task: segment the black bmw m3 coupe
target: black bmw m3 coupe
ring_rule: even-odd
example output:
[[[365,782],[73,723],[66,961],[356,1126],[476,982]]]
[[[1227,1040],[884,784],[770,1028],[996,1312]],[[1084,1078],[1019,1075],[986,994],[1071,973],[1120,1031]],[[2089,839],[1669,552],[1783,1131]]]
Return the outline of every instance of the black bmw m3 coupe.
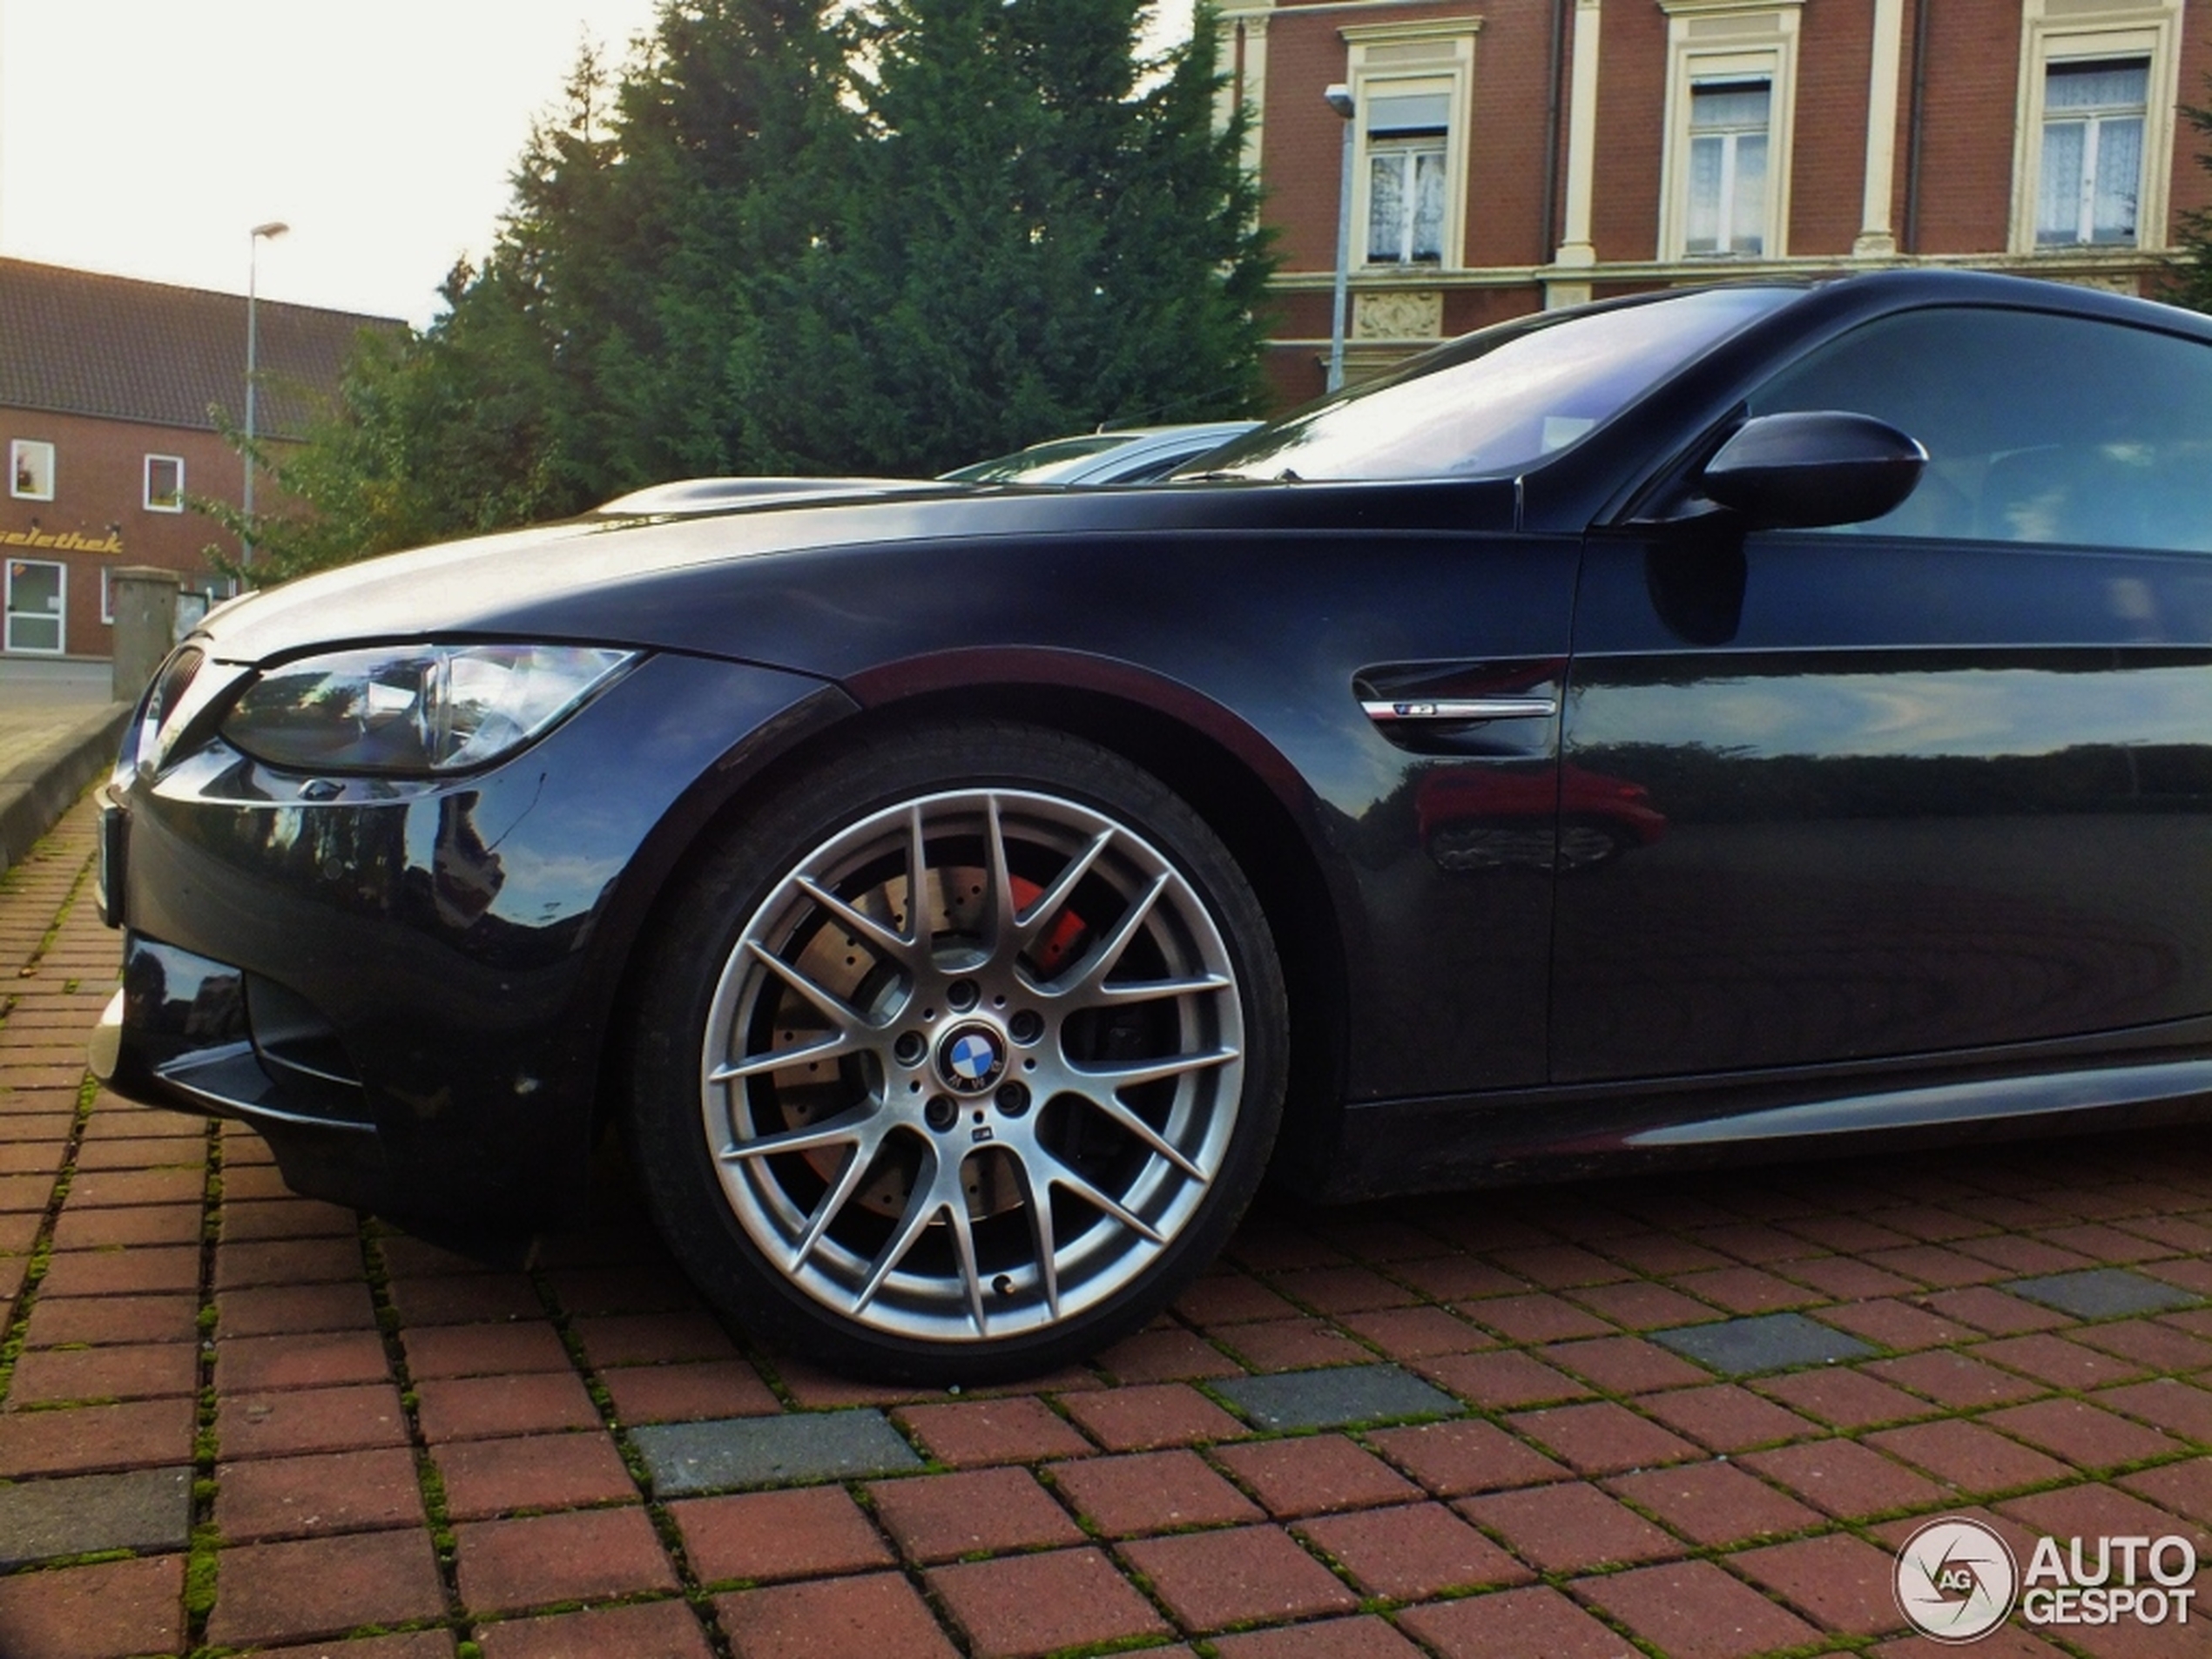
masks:
[[[752,502],[707,515],[615,514],[381,559],[253,596],[208,618],[150,688],[104,799],[104,906],[125,934],[124,983],[95,1043],[95,1065],[125,1096],[253,1124],[297,1190],[421,1223],[545,1226],[579,1211],[596,1137],[620,1131],[665,1237],[704,1289],[759,1333],[870,1372],[960,1381],[1054,1366],[1139,1325],[1208,1261],[1265,1174],[1317,1197],[1364,1197],[1672,1158],[1774,1157],[1890,1138],[2113,1128],[2202,1111],[2212,1069],[2212,322],[2118,296],[1987,275],[1901,273],[1650,294],[1490,328],[1268,426],[1163,483],[1096,490],[970,488]]]

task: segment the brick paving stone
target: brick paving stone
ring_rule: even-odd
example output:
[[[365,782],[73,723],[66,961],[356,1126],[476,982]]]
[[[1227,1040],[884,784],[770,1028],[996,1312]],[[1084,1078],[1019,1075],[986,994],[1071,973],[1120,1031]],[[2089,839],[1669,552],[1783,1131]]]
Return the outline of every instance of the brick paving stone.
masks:
[[[2145,1372],[2142,1365],[2125,1361],[2058,1336],[2040,1333],[1978,1344],[1972,1351],[1976,1357],[2026,1374],[2056,1388],[2078,1391],[2138,1378]]]
[[[1106,1534],[1118,1536],[1261,1519],[1261,1511],[1193,1452],[1178,1449],[1056,1463],[1048,1468],[1063,1501]]]
[[[1878,1298],[1872,1301],[1839,1304],[1822,1309],[1822,1321],[1880,1345],[1901,1352],[1939,1346],[1973,1334],[1979,1328],[1940,1316],[1929,1309],[1893,1298]]]
[[[1786,1277],[1810,1286],[1831,1298],[1863,1299],[1912,1293],[1916,1286],[1903,1277],[1849,1257],[1827,1257],[1786,1264],[1780,1270]]]
[[[150,1204],[138,1210],[81,1210],[66,1204],[53,1228],[53,1247],[57,1250],[103,1250],[110,1245],[185,1245],[199,1239],[202,1209],[200,1204]]]
[[[954,1404],[905,1406],[895,1413],[896,1420],[918,1435],[937,1460],[956,1467],[1081,1455],[1093,1450],[1088,1440],[1042,1400],[1027,1395]]]
[[[1427,1305],[1420,1307],[1369,1311],[1340,1316],[1339,1324],[1395,1359],[1410,1360],[1452,1353],[1472,1352],[1494,1345],[1494,1339],[1467,1322],[1440,1307]]]
[[[2153,1538],[2178,1530],[2167,1513],[2116,1486],[2086,1483],[2006,1501],[1995,1508],[1995,1516],[2060,1540],[2084,1538],[2094,1562],[2096,1537],[2145,1536]],[[2033,1543],[2015,1540],[2015,1551],[2025,1564]]]
[[[188,1202],[203,1195],[206,1177],[199,1168],[154,1170],[105,1171],[82,1176],[71,1184],[69,1206],[85,1209]]]
[[[1639,1337],[1617,1336],[1549,1345],[1541,1351],[1547,1360],[1609,1393],[1635,1393],[1710,1382],[1709,1373]]]
[[[702,1581],[786,1579],[853,1572],[893,1564],[895,1557],[857,1504],[841,1487],[826,1487],[678,1501],[670,1505],[694,1572]]]
[[[1729,1265],[1729,1259],[1716,1251],[1668,1233],[1639,1233],[1607,1241],[1604,1251],[1608,1257],[1641,1273],[1672,1275]]]
[[[1652,1515],[1696,1543],[1708,1547],[1739,1544],[1757,1537],[1786,1535],[1819,1525],[1823,1518],[1816,1512],[1778,1492],[1734,1464],[1715,1461],[1618,1476],[1604,1483],[1609,1491]]]
[[[190,1399],[167,1399],[59,1410],[0,1413],[0,1480],[48,1474],[90,1473],[174,1463],[191,1456],[195,1406]]]
[[[44,1283],[45,1291],[58,1297],[193,1291],[199,1284],[199,1251],[196,1246],[146,1244],[125,1247],[58,1251],[51,1258]]]
[[[1798,1313],[1780,1312],[1651,1332],[1651,1339],[1723,1375],[1736,1376],[1871,1358],[1874,1352],[1865,1342]]]
[[[366,1624],[386,1624],[442,1617],[445,1600],[426,1531],[408,1529],[225,1548],[218,1561],[218,1596],[207,1626],[208,1641],[218,1645],[246,1646],[339,1634]]]
[[[620,1265],[600,1265],[600,1250],[588,1238],[578,1235],[574,1240],[595,1261],[593,1266],[556,1267],[546,1274],[563,1310],[573,1316],[621,1315],[695,1310],[699,1306],[697,1294],[649,1232],[644,1240],[654,1259]]]
[[[1527,1290],[1526,1282],[1487,1263],[1464,1255],[1399,1263],[1393,1270],[1397,1277],[1429,1297],[1449,1301],[1468,1301]]]
[[[1328,1265],[1298,1269],[1279,1274],[1272,1281],[1274,1288],[1295,1301],[1325,1315],[1412,1305],[1420,1299],[1416,1294],[1372,1269],[1358,1265]]]
[[[263,1285],[350,1280],[361,1277],[364,1270],[359,1241],[353,1237],[262,1240],[219,1243],[215,1252],[214,1285],[218,1291]],[[226,1202],[232,1180],[226,1176]]]
[[[1934,1414],[1935,1407],[1916,1397],[1854,1368],[1836,1366],[1791,1373],[1761,1381],[1759,1391],[1796,1411],[1853,1432],[1880,1424],[1909,1421]]]
[[[1593,1391],[1584,1384],[1518,1350],[1443,1355],[1420,1362],[1413,1368],[1427,1379],[1480,1408],[1495,1411],[1551,1402],[1589,1398]]]
[[[1474,1311],[1480,1322],[1509,1340],[1524,1343],[1555,1342],[1579,1337],[1599,1336],[1610,1333],[1612,1327],[1604,1320],[1554,1294],[1534,1293],[1491,1298]]]
[[[25,1338],[27,1346],[44,1347],[78,1344],[129,1344],[197,1341],[198,1298],[192,1295],[170,1294],[84,1298],[40,1297],[28,1321]]]
[[[1742,1463],[1778,1482],[1815,1506],[1838,1518],[1858,1518],[1939,1501],[1945,1494],[1940,1487],[1902,1466],[1851,1440],[1831,1440],[1804,1443],[1743,1455]]]
[[[2013,1403],[2046,1393],[2042,1386],[1961,1353],[1932,1351],[1872,1362],[1863,1368],[1868,1372],[1932,1399],[1940,1405],[1957,1409]]]
[[[1791,1261],[1825,1253],[1817,1246],[1779,1229],[1761,1224],[1740,1224],[1701,1228],[1695,1235],[1697,1241],[1745,1263],[1757,1265]]]
[[[1851,1635],[1873,1636],[1901,1628],[1903,1622],[1893,1595],[1895,1556],[1845,1534],[1834,1534],[1747,1550],[1730,1556],[1730,1566],[1784,1599],[1825,1629]]]
[[[649,1589],[676,1590],[678,1582],[642,1507],[570,1512],[508,1520],[459,1524],[456,1532],[458,1581],[462,1600],[473,1612],[514,1610]]]
[[[712,1649],[697,1618],[683,1600],[670,1600],[538,1616],[479,1625],[476,1636],[486,1659],[597,1659],[598,1656],[621,1655],[621,1659],[711,1659]],[[330,1659],[355,1659],[352,1646],[330,1655]]]
[[[1741,1659],[1772,1649],[1798,1647],[1818,1639],[1817,1630],[1709,1561],[1690,1561],[1637,1568],[1608,1577],[1578,1581],[1573,1588],[1582,1599],[1608,1612],[1677,1659]]]
[[[1814,1435],[1821,1432],[1815,1424],[1735,1384],[1716,1384],[1699,1388],[1670,1391],[1641,1399],[1638,1406],[1670,1428],[1710,1449],[1732,1453],[1759,1446]]]
[[[956,1659],[956,1653],[915,1589],[897,1574],[880,1573],[866,1576],[814,1581],[715,1597],[714,1609],[743,1659]]]
[[[590,1363],[599,1368],[684,1361],[732,1359],[737,1357],[737,1347],[713,1317],[697,1310],[628,1315],[589,1316],[574,1319],[571,1327],[581,1339]]]
[[[1456,1506],[1463,1515],[1501,1536],[1521,1556],[1545,1574],[1574,1574],[1602,1566],[1639,1563],[1680,1555],[1683,1547],[1666,1532],[1593,1486],[1573,1482],[1467,1499]]]
[[[1955,1419],[1894,1429],[1867,1436],[1867,1443],[1885,1453],[1907,1461],[1961,1491],[1977,1495],[2042,1484],[2065,1477],[2067,1467],[1974,1422]]]
[[[570,1372],[571,1363],[558,1334],[549,1322],[425,1326],[403,1332],[402,1339],[410,1375],[418,1381],[506,1373]]]
[[[241,1243],[284,1238],[357,1236],[360,1219],[354,1211],[335,1204],[295,1197],[268,1200],[235,1201],[226,1195],[219,1214],[219,1238],[222,1243]]]
[[[1404,1627],[1448,1659],[1501,1659],[1501,1656],[1541,1656],[1542,1659],[1635,1659],[1636,1649],[1555,1589],[1535,1586],[1409,1608],[1400,1616]]]
[[[217,1337],[222,1340],[243,1337],[375,1329],[375,1316],[367,1284],[359,1282],[261,1287],[226,1292],[218,1298]]]
[[[0,1484],[0,1568],[53,1558],[119,1549],[138,1551],[179,1548],[186,1543],[190,1526],[192,1469],[176,1467]],[[8,1652],[4,1627],[0,1627],[0,1653]]]
[[[968,1638],[978,1659],[1021,1659],[1073,1646],[1109,1642],[1168,1632],[1156,1611],[1096,1548],[1083,1548],[938,1568],[927,1575],[927,1583]]]
[[[2130,1319],[2114,1323],[2089,1325],[2068,1333],[2067,1340],[2126,1359],[2156,1371],[2178,1372],[2212,1368],[2212,1343],[2165,1323],[2149,1319]]]
[[[2054,1274],[2095,1266],[2093,1259],[2044,1239],[2013,1234],[2005,1234],[1958,1242],[1956,1248],[1965,1254],[2018,1274]]]
[[[478,1274],[451,1274],[392,1279],[388,1288],[394,1305],[408,1326],[543,1319],[546,1312],[531,1279],[520,1273],[489,1272]]]
[[[1567,1477],[1568,1470],[1488,1422],[1462,1420],[1372,1432],[1364,1437],[1368,1444],[1435,1495],[1448,1497],[1529,1485]]]
[[[1257,1279],[1240,1272],[1227,1271],[1204,1274],[1174,1303],[1175,1312],[1198,1325],[1204,1327],[1291,1317],[1298,1313],[1295,1305]]]
[[[380,1381],[389,1374],[381,1336],[374,1332],[339,1332],[239,1339],[218,1344],[214,1377],[219,1392],[227,1393],[258,1393],[299,1387],[324,1387]]]
[[[601,1374],[620,1421],[637,1424],[771,1414],[781,1411],[780,1402],[749,1364],[740,1359],[615,1368]]]
[[[388,1384],[222,1398],[218,1404],[217,1431],[223,1455],[227,1458],[279,1456],[406,1444],[407,1427],[397,1388]]]
[[[1341,1581],[1278,1527],[1259,1526],[1154,1539],[1123,1545],[1121,1553],[1187,1629],[1204,1632],[1248,1622],[1270,1622],[1355,1608],[1358,1601]]]
[[[1367,1366],[1231,1379],[1217,1384],[1215,1391],[1263,1429],[1295,1431],[1405,1418],[1451,1416],[1461,1410],[1458,1402],[1397,1366],[1372,1364]]]
[[[1588,1250],[1572,1244],[1551,1244],[1493,1251],[1490,1258],[1501,1267],[1538,1286],[1552,1290],[1568,1289],[1620,1281],[1629,1277],[1625,1270]]]
[[[642,1426],[631,1433],[661,1494],[680,1495],[795,1481],[823,1480],[894,1473],[921,1467],[921,1460],[880,1413],[872,1408],[852,1408],[827,1412]]]
[[[1420,1650],[1380,1617],[1369,1615],[1271,1629],[1217,1638],[1214,1649],[1221,1659],[1420,1659]]]
[[[1243,1375],[1243,1367],[1195,1332],[1179,1328],[1157,1328],[1143,1331],[1096,1356],[1096,1363],[1113,1378],[1123,1382],[1143,1383]],[[1239,1339],[1255,1327],[1244,1326],[1235,1333]]]
[[[437,1379],[418,1385],[419,1416],[424,1438],[434,1444],[442,1440],[597,1427],[598,1415],[580,1379],[570,1372],[500,1377]]]
[[[1280,1519],[1404,1502],[1422,1496],[1422,1490],[1376,1456],[1340,1434],[1322,1434],[1222,1447],[1216,1460],[1258,1497],[1270,1514]]]
[[[1510,1420],[1513,1426],[1582,1474],[1607,1474],[1694,1460],[1702,1455],[1697,1447],[1615,1403],[1601,1402],[1518,1413]]]
[[[1926,1298],[1926,1305],[1939,1315],[1993,1335],[2005,1335],[2063,1327],[2073,1322],[2071,1316],[1992,1287],[1984,1286],[1949,1291]]]
[[[1676,1286],[1702,1299],[1738,1315],[1770,1314],[1780,1310],[1817,1303],[1822,1299],[1820,1293],[1764,1269],[1746,1265],[1677,1276],[1673,1281]]]
[[[1298,1524],[1298,1533],[1335,1561],[1367,1594],[1404,1600],[1424,1599],[1450,1591],[1527,1583],[1533,1576],[1524,1566],[1494,1545],[1441,1502],[1430,1502],[1314,1518]]]
[[[875,1483],[868,1488],[879,1521],[908,1559],[925,1564],[966,1556],[1082,1543],[1084,1534],[1029,1473],[1018,1468],[995,1468]],[[1188,1453],[1160,1453],[1159,1457],[1195,1457]],[[1070,1465],[1078,1474],[1093,1465]]]
[[[348,1638],[341,1643],[318,1642],[253,1649],[253,1659],[454,1659],[456,1650],[453,1635],[444,1629],[432,1629],[395,1634]]]
[[[635,1500],[636,1489],[610,1436],[603,1432],[584,1431],[491,1440],[449,1441],[439,1446],[434,1456],[443,1482],[448,1514],[455,1520],[483,1520],[519,1509],[548,1510]]]
[[[2145,1420],[2177,1437],[2212,1447],[2212,1392],[2168,1378],[2102,1391],[2094,1397],[2097,1403]]]
[[[2155,1428],[2128,1420],[2085,1401],[2054,1398],[1988,1413],[1983,1421],[2082,1468],[2101,1467],[2150,1459],[2180,1449],[2178,1443]]]
[[[1217,1336],[1244,1363],[1227,1362],[1223,1368],[1180,1372],[1188,1377],[1241,1376],[1247,1366],[1260,1372],[1285,1372],[1322,1366],[1372,1363],[1374,1355],[1329,1322],[1316,1318],[1243,1324],[1223,1330]]]
[[[1575,1300],[1616,1325],[1637,1332],[1723,1318],[1724,1315],[1715,1308],[1669,1286],[1654,1282],[1640,1280],[1574,1290],[1569,1293]]]
[[[2198,1523],[2200,1527],[2212,1527],[2212,1459],[2201,1458],[2168,1465],[2122,1478],[2119,1484],[2130,1492]],[[2200,1554],[2204,1548],[2199,1541]]]
[[[1243,1438],[1248,1431],[1232,1417],[1184,1384],[1164,1384],[1131,1386],[1068,1397],[1062,1403],[1079,1424],[1109,1451],[1131,1451]]]
[[[17,1360],[6,1396],[10,1407],[69,1401],[122,1400],[195,1393],[198,1387],[198,1354],[194,1346],[185,1342],[78,1349],[36,1349],[25,1351]]]
[[[116,1656],[179,1651],[185,1634],[180,1604],[185,1566],[183,1556],[167,1554],[0,1577],[0,1652],[26,1659],[116,1659]]]
[[[217,1469],[216,1523],[226,1543],[261,1542],[277,1539],[426,1524],[413,1453],[401,1447],[390,1447],[221,1464]]]

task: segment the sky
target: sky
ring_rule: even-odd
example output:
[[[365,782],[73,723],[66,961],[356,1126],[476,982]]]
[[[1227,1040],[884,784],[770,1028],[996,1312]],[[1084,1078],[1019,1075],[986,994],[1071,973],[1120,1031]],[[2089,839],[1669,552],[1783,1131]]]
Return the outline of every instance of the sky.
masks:
[[[550,111],[583,41],[604,44],[618,64],[631,37],[651,26],[652,0],[0,0],[0,255],[238,293],[246,287],[251,227],[275,219],[291,230],[258,248],[258,292],[266,298],[427,323],[440,307],[435,288],[458,257],[488,248],[533,118]]]

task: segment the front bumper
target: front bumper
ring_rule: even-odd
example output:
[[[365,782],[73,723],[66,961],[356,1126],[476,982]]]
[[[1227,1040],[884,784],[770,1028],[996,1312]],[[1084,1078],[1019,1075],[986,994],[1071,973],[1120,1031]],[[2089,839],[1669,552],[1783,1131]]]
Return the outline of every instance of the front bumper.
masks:
[[[261,1130],[295,1190],[396,1217],[475,1225],[545,1224],[578,1213],[600,1110],[603,1064],[624,973],[664,881],[686,849],[754,769],[804,732],[853,706],[819,680],[748,665],[662,655],[649,658],[535,744],[485,772],[440,781],[339,779],[278,772],[232,751],[212,731],[186,732],[151,769],[126,761],[102,798],[103,915],[126,930],[125,981],[91,1047],[94,1069],[128,1099],[236,1118]]]

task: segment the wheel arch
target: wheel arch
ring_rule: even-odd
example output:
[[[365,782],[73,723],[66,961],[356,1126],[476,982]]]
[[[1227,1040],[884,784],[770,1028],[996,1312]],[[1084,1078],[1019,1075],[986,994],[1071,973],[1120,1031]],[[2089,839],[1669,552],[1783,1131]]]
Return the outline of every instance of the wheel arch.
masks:
[[[1027,651],[979,657],[951,652],[856,676],[841,687],[857,705],[836,718],[797,726],[774,753],[744,771],[660,874],[641,923],[628,938],[601,1062],[598,1120],[603,1126],[622,1093],[628,1020],[652,942],[693,867],[744,817],[748,799],[850,746],[908,725],[993,718],[1056,730],[1096,744],[1150,772],[1192,806],[1225,845],[1251,882],[1277,942],[1290,1008],[1289,1090],[1274,1169],[1296,1183],[1333,1140],[1343,1097],[1348,1005],[1342,909],[1300,811],[1305,786],[1290,761],[1241,719],[1190,690],[1118,664],[1074,653]]]

